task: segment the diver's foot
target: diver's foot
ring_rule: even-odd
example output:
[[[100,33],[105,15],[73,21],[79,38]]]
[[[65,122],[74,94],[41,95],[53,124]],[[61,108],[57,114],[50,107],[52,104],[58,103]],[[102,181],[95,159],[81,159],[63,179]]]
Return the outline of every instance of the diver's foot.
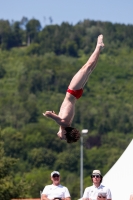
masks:
[[[97,46],[96,47],[100,48],[101,51],[104,47],[103,39],[103,35],[102,34],[98,36],[97,41]]]

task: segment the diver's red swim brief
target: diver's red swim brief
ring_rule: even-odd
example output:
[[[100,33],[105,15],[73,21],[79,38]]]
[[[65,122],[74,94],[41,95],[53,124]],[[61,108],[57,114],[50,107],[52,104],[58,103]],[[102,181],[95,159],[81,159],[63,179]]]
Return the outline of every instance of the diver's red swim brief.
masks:
[[[72,90],[68,88],[67,91],[69,93],[78,99],[82,96],[83,92],[83,89],[82,88],[78,90]]]

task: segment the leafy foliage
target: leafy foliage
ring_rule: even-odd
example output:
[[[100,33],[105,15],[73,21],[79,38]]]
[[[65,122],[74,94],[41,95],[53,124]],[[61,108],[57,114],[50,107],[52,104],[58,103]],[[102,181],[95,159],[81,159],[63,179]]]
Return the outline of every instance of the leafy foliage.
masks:
[[[7,157],[5,156],[4,151],[3,144],[4,146],[3,140],[2,142],[2,138],[0,135],[0,199],[3,200],[10,200],[12,198],[25,196],[26,198],[27,193],[27,189],[30,188],[26,186],[28,186],[24,181],[24,180],[19,181],[15,180],[14,173],[13,173],[15,165],[17,164],[17,160],[15,158]]]
[[[133,100],[132,96],[133,74],[133,43],[132,39],[133,31],[132,25],[116,24],[105,22],[87,20],[80,22],[74,26],[64,22],[60,26],[56,25],[52,25],[41,28],[38,20],[33,19],[29,21],[26,17],[20,22],[16,22],[11,25],[8,21],[0,20],[0,98],[0,121],[2,132],[1,154],[1,164],[0,199],[7,200],[11,198],[24,197],[39,197],[39,192],[46,185],[51,183],[50,178],[51,171],[58,170],[61,172],[61,183],[68,187],[73,199],[79,198],[80,155],[80,141],[71,145],[59,140],[56,136],[58,128],[54,121],[43,117],[42,113],[47,110],[53,110],[58,113],[70,80],[77,71],[87,60],[94,48],[98,34],[103,33],[105,40],[105,50],[101,53],[97,67],[85,87],[82,98],[77,101],[76,108],[76,114],[72,125],[80,130],[84,128],[89,129],[89,135],[84,138],[84,188],[92,183],[89,176],[93,169],[99,168],[104,175],[108,171],[117,160],[132,139],[133,129]],[[27,46],[27,37],[30,36],[30,42]]]

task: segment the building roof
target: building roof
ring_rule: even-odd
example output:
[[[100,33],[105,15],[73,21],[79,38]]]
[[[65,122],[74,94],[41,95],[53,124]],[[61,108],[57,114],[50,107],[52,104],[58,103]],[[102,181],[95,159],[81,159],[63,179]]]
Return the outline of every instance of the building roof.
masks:
[[[131,194],[133,194],[133,140],[132,140],[127,147],[124,152],[116,162],[113,166],[107,173],[103,178],[102,184],[108,187],[111,191],[113,200],[127,200],[129,199]]]

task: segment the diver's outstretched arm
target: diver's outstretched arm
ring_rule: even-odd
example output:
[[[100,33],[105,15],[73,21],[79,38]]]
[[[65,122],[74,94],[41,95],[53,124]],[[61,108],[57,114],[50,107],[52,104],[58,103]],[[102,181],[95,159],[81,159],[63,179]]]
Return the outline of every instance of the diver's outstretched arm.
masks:
[[[46,117],[48,117],[56,121],[56,123],[57,123],[61,126],[65,127],[69,126],[68,123],[69,122],[67,122],[63,119],[62,119],[53,111],[46,111],[46,112],[42,114]]]

